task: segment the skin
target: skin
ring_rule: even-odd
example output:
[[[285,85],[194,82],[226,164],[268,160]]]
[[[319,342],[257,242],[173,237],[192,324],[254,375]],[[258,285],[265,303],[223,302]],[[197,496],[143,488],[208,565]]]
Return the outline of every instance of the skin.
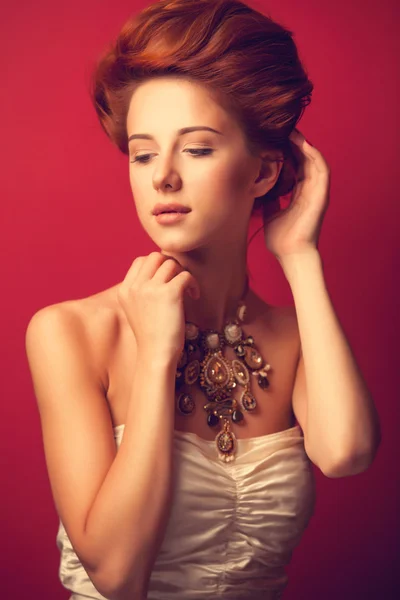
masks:
[[[282,164],[278,162],[266,163],[267,152],[252,157],[246,146],[244,134],[238,123],[214,98],[205,86],[185,79],[170,76],[151,79],[142,83],[132,95],[127,118],[128,139],[132,134],[146,133],[153,136],[155,140],[135,139],[129,142],[129,179],[138,217],[144,229],[163,254],[176,260],[195,277],[200,289],[200,299],[194,299],[184,294],[185,319],[195,322],[202,328],[222,329],[226,319],[234,315],[236,307],[245,287],[247,268],[247,235],[254,199],[264,194],[275,185]],[[193,209],[183,220],[174,224],[158,224],[151,212],[157,202],[178,202]],[[222,135],[205,131],[197,131],[178,136],[178,129],[192,126],[207,126],[220,131]],[[214,151],[199,157],[189,153],[188,149],[200,150],[209,147]],[[250,289],[247,299],[249,308],[254,294]],[[147,155],[143,163],[133,162],[135,158]]]

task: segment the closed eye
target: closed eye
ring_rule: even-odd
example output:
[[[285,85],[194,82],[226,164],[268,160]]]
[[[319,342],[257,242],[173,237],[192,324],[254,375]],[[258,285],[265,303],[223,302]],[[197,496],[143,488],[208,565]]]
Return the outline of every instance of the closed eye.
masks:
[[[202,149],[187,149],[183,151],[186,152],[192,153],[192,155],[198,157],[205,156],[211,154],[214,150],[210,148],[206,148]],[[148,162],[146,159],[152,155],[150,154],[144,154],[142,155],[136,156],[134,160],[130,161],[132,163],[138,162],[140,163],[147,164]]]

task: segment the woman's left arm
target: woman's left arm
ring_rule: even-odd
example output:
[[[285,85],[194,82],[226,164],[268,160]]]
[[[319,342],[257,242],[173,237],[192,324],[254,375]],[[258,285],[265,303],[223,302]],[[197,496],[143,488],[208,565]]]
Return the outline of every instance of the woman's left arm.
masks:
[[[379,418],[373,400],[336,315],[325,284],[321,257],[318,251],[318,242],[323,222],[329,203],[330,181],[330,168],[321,152],[309,143],[298,130],[294,129],[289,138],[294,144],[293,150],[299,159],[299,170],[292,201],[287,209],[279,212],[264,223],[265,242],[267,247],[279,261],[293,293],[302,351],[295,383],[296,406],[304,417],[300,423],[303,429],[306,447],[310,455],[327,475],[337,477],[355,474],[367,469],[375,457],[381,438]]]
[[[359,473],[367,469],[374,460],[381,438],[379,418],[370,392],[359,368],[332,304],[325,282],[321,256],[316,249],[298,255],[294,254],[282,261],[282,267],[293,294],[301,343],[301,351],[306,384],[294,401],[304,403],[302,411],[307,417],[303,431],[309,453],[318,465],[323,465],[325,474],[332,477],[341,477]]]

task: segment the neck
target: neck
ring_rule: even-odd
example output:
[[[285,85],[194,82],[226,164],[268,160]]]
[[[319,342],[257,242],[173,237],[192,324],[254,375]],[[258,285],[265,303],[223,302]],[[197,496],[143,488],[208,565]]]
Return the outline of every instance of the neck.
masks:
[[[200,298],[195,300],[184,294],[184,304],[185,320],[195,323],[201,330],[208,329],[214,329],[221,332],[227,320],[235,318],[239,301],[248,299],[251,293],[250,288],[245,295],[248,282],[246,248],[242,249],[232,246],[232,248],[224,248],[217,252],[206,248],[197,249],[189,252],[181,253],[174,253],[161,251],[164,255],[173,257],[194,276],[200,287]]]

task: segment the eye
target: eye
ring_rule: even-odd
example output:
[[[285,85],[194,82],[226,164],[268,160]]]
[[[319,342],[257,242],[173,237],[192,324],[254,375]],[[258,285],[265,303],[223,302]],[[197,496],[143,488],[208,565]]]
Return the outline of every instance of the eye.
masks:
[[[213,153],[214,150],[210,148],[206,148],[202,149],[187,149],[183,151],[186,152],[192,153],[192,157],[193,156],[199,157],[208,155]],[[136,156],[134,160],[130,161],[132,163],[139,162],[137,163],[147,164],[148,162],[147,158],[151,156],[151,154],[145,154],[137,156]]]

